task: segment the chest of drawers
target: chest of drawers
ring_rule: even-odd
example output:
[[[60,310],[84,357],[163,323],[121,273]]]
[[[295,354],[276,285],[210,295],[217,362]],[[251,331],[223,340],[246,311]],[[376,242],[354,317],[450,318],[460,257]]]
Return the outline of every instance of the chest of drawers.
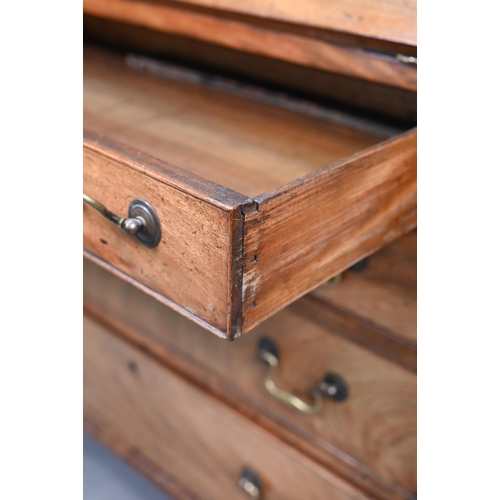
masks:
[[[318,16],[321,1],[299,13],[289,6],[243,2],[238,8],[218,2],[135,2],[108,0],[84,3],[89,44],[84,51],[84,371],[85,426],[89,430],[177,498],[413,498],[416,493],[416,231],[416,131],[411,124],[412,99],[415,89],[415,45],[403,28],[381,36],[385,23],[366,6],[366,16],[373,22],[357,28],[337,15]],[[266,74],[267,85],[239,81],[214,68],[214,64],[254,77]],[[379,113],[385,96],[390,120],[331,104],[340,100]],[[355,92],[347,97],[346,82],[373,92],[373,99]],[[335,84],[315,90],[306,75]],[[271,58],[281,71],[279,76],[265,71]],[[405,15],[395,7],[391,14],[405,26]],[[296,93],[296,87],[318,99],[306,99]],[[287,74],[295,76],[288,86],[279,81]]]

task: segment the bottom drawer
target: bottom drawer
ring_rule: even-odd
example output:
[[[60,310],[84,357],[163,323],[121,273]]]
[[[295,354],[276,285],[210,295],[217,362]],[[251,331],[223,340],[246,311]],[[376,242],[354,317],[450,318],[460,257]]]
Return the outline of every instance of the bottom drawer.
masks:
[[[317,499],[340,500],[369,498],[353,487],[222,403],[167,369],[159,363],[85,316],[84,321],[84,412],[88,428],[124,457],[145,470],[172,494],[179,498],[227,499],[250,498],[238,484],[241,471],[245,466],[256,472],[262,482],[262,499]]]

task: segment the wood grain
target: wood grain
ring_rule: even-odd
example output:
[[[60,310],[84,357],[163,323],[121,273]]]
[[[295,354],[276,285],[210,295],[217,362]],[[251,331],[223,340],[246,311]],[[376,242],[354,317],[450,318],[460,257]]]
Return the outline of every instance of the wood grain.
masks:
[[[101,419],[99,415],[90,407],[87,404],[84,409],[84,429],[109,448],[117,455],[128,462],[130,465],[138,470],[165,491],[176,500],[202,500],[201,497],[193,493],[189,486],[184,484],[180,484],[178,480],[174,479],[163,469],[158,466],[150,460],[136,447],[132,441],[116,431],[116,429],[106,421]]]
[[[377,143],[382,140],[380,136],[364,133],[338,125],[298,114],[273,106],[254,102],[196,85],[153,76],[127,67],[123,58],[88,48],[84,54],[84,127],[107,136],[227,188],[253,197],[272,190]]]
[[[415,343],[395,334],[356,315],[342,309],[315,296],[313,292],[292,303],[287,307],[293,312],[301,315],[331,332],[344,337],[411,371],[417,373],[417,347]]]
[[[145,350],[152,353],[206,390],[237,409],[316,460],[378,498],[385,499],[413,498],[416,487],[416,379],[415,375],[335,335],[287,309],[258,326],[253,332],[230,344],[208,335],[200,328],[133,288],[86,261],[84,268],[84,302],[86,311]],[[304,416],[275,400],[263,389],[262,380],[265,368],[256,357],[256,341],[263,335],[273,338],[281,349],[282,359],[276,382],[307,399],[310,386],[330,371],[341,374],[349,385],[351,397],[342,404],[326,402],[323,413],[316,416]],[[133,309],[126,304],[135,304]]]
[[[127,68],[122,58],[92,50],[86,53],[84,123],[96,132],[87,135],[84,172],[85,191],[116,213],[126,215],[131,199],[143,197],[158,211],[165,237],[159,247],[151,251],[125,235],[87,206],[85,212],[85,249],[99,262],[106,263],[145,290],[225,339],[234,339],[314,287],[415,227],[416,221],[416,130],[379,144],[379,137],[272,106],[190,84],[172,81]],[[239,189],[254,199],[233,191]],[[115,140],[124,141],[128,146],[118,145]],[[101,136],[109,133],[112,141]]]
[[[331,31],[338,31],[388,40],[409,45],[416,45],[416,0],[407,1],[403,0],[309,0],[305,2],[291,2],[287,0],[241,0],[235,3],[228,0],[177,0],[183,3],[213,8],[222,11],[230,11],[265,19],[273,19],[296,25],[302,25],[311,28],[320,28]]]
[[[205,499],[243,499],[249,497],[237,486],[241,468],[245,466],[255,469],[262,478],[265,498],[272,499],[280,498],[330,500],[364,499],[368,497],[240,415],[155,362],[151,358],[110,333],[93,321],[84,317],[84,408],[87,415],[98,415],[100,426],[114,429],[127,440],[149,461],[159,469],[163,469],[180,484],[187,484],[194,493]]]
[[[381,249],[370,257],[368,266],[362,273],[346,272],[340,286],[336,287],[321,286],[315,289],[311,294],[327,303],[346,312],[355,318],[362,318],[387,330],[394,335],[401,337],[416,348],[417,334],[417,233],[414,231]]]
[[[278,310],[371,253],[416,227],[416,130],[376,146],[322,171],[317,175],[301,179],[270,194],[255,198],[259,210],[245,216],[243,294],[243,328],[245,333]]]
[[[260,81],[265,84],[284,89],[289,93],[300,93],[324,100],[338,102],[368,111],[416,124],[416,116],[417,94],[410,91],[290,63],[282,60],[273,59],[216,45],[204,43],[198,40],[177,36],[131,24],[125,24],[107,19],[84,15],[83,29],[85,39],[97,45],[117,47],[125,52],[143,54],[162,60],[179,61],[194,67],[210,68],[214,73],[235,75],[240,80]]]
[[[84,0],[84,12],[91,15],[142,26],[152,29],[224,46],[233,49],[274,58],[301,65],[410,90],[416,92],[416,67],[400,63],[395,57],[368,51],[366,49],[335,42],[330,39],[323,39],[290,31],[289,25],[285,28],[260,26],[248,18],[244,20],[221,17],[219,12],[195,11],[183,8],[174,3],[154,3],[142,1],[118,0]],[[359,17],[367,16],[382,19],[387,27],[391,26],[391,13],[390,9],[372,13],[364,9],[357,19],[343,24],[353,26],[359,23]],[[317,19],[328,19],[328,13],[336,10],[329,7],[314,14]],[[409,11],[405,9],[398,15],[403,21],[411,24],[415,22],[414,17],[408,16]],[[340,5],[343,11],[339,18],[351,16],[350,7]],[[313,9],[303,9],[299,14],[314,13]],[[388,39],[377,35],[375,39]],[[406,39],[405,43],[413,41]],[[401,6],[408,2],[401,2]]]
[[[374,254],[369,258],[368,267],[360,273],[349,270],[342,273],[342,283],[334,288],[326,284],[315,289],[301,300],[294,302],[290,307],[296,312],[321,325],[325,328],[352,340],[366,347],[414,372],[417,370],[417,271],[417,232],[413,231],[391,243]]]
[[[142,155],[140,163],[134,162],[132,153],[109,141],[101,140],[88,133],[84,143],[84,191],[103,203],[114,213],[127,215],[129,202],[138,197],[149,202],[157,212],[162,225],[162,239],[158,247],[151,249],[142,246],[135,238],[129,237],[89,206],[84,205],[84,249],[167,299],[169,304],[222,337],[231,336],[232,332],[240,332],[241,304],[241,270],[232,266],[240,261],[242,234],[240,204],[245,198],[206,184],[205,196],[196,186],[197,178],[191,177],[193,185],[188,189],[185,181],[175,168],[171,169]],[[215,189],[222,201],[215,202],[209,195]],[[235,201],[237,207],[230,207]]]

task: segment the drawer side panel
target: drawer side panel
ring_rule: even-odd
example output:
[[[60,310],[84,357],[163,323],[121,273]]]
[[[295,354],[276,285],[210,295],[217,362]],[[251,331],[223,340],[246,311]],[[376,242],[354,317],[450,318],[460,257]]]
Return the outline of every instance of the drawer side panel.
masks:
[[[317,174],[300,179],[268,196],[257,198],[258,210],[245,217],[245,267],[243,275],[243,334],[280,309],[363,258],[416,227],[416,129],[360,153]]]

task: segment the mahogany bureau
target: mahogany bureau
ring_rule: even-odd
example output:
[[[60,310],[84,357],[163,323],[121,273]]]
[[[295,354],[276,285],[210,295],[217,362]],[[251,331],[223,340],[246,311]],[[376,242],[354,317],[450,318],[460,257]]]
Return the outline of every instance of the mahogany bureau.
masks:
[[[227,499],[408,499],[416,497],[416,66],[415,5],[411,2],[316,0],[301,6],[282,1],[245,0],[234,5],[226,0],[84,0],[84,354],[84,427],[176,498]]]

